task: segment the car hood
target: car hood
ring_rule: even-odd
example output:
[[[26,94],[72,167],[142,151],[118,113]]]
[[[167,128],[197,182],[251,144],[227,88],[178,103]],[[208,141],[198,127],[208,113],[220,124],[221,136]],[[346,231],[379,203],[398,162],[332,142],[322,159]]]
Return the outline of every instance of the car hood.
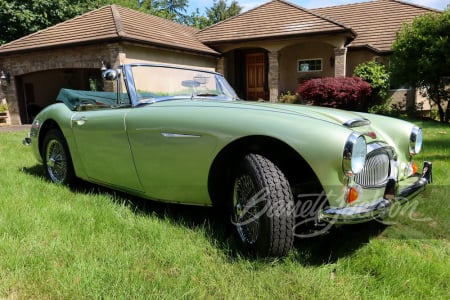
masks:
[[[338,125],[345,125],[349,127],[356,127],[369,124],[363,122],[363,120],[368,120],[361,114],[355,112],[323,107],[305,105],[291,104],[284,104],[261,102],[237,101],[236,105],[251,107],[258,110],[266,110],[281,113],[297,114],[309,118],[317,119],[334,123]]]
[[[256,112],[267,112],[281,114],[287,114],[300,116],[305,118],[314,119],[352,128],[369,125],[370,123],[366,116],[367,114],[324,107],[305,105],[263,102],[236,100],[238,101],[214,101],[210,99],[206,99],[194,98],[194,101],[185,99],[177,101],[162,101],[151,104],[151,106],[177,106],[182,105],[206,107],[217,107],[242,110],[243,109],[252,110]]]
[[[382,116],[365,113],[323,107],[294,104],[285,104],[262,102],[240,101],[235,101],[233,105],[238,109],[244,108],[282,114],[289,114],[320,121],[332,123],[338,126],[345,127],[350,130],[358,132],[364,135],[368,143],[377,142],[384,142],[391,145],[396,145],[396,139],[400,139],[404,137],[404,133],[410,131],[412,126],[410,123],[395,119]],[[403,149],[400,146],[397,150]]]

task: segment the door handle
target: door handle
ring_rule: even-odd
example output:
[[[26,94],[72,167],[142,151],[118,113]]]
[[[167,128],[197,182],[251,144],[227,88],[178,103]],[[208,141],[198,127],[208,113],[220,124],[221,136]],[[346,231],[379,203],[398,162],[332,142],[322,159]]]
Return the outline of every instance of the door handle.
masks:
[[[72,123],[80,126],[84,125],[87,121],[87,117],[83,116],[76,116],[72,118]]]

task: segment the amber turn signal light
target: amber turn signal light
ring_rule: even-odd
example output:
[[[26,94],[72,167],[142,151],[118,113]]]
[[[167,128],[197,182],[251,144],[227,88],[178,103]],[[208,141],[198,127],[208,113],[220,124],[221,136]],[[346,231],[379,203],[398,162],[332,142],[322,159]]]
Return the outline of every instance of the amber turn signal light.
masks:
[[[347,191],[347,194],[346,199],[348,204],[351,204],[357,200],[359,196],[359,192],[358,192],[357,188],[353,187],[349,187]]]

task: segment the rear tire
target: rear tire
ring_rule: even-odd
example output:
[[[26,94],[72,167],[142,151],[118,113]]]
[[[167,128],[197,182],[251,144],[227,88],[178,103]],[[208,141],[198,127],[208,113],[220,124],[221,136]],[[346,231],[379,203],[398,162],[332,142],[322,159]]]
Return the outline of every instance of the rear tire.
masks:
[[[51,129],[44,137],[42,153],[44,166],[48,178],[53,182],[59,184],[65,184],[69,185],[75,182],[75,175],[71,158],[67,143],[63,135],[59,130]]]
[[[267,256],[272,257],[285,256],[292,247],[294,238],[294,201],[290,186],[286,178],[280,169],[268,159],[260,155],[254,154],[248,154],[242,160],[234,172],[233,187],[233,202],[232,219],[237,231],[240,242],[249,250],[256,255],[265,257]]]

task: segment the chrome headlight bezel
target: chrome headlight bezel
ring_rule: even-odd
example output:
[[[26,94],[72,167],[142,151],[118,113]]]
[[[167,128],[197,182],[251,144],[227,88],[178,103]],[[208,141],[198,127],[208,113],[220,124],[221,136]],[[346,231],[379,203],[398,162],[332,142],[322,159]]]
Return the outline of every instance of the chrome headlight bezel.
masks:
[[[353,132],[348,138],[345,144],[343,154],[343,158],[342,165],[344,173],[348,176],[352,176],[361,172],[364,168],[366,159],[367,151],[367,144],[365,138],[361,133]]]
[[[421,128],[417,126],[414,126],[411,131],[409,143],[409,149],[410,155],[414,155],[419,154],[422,149],[423,139],[423,133]]]

